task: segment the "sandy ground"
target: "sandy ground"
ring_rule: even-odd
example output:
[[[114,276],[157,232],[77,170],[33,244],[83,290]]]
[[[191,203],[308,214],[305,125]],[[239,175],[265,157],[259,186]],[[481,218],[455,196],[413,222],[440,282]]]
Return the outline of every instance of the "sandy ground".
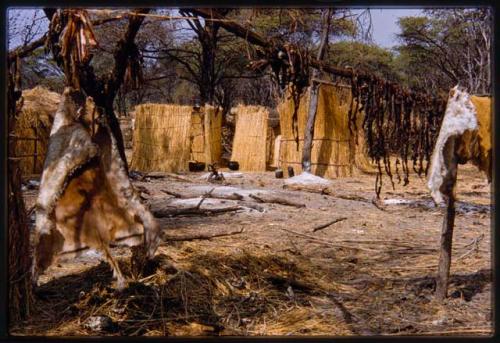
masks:
[[[185,173],[180,179],[172,176],[134,181],[152,208],[179,200],[165,192],[184,194],[225,186],[247,191],[246,195],[267,190],[306,207],[297,207],[244,200],[259,205],[262,209],[246,208],[235,212],[198,216],[180,216],[158,219],[167,237],[229,233],[233,235],[187,241],[164,242],[157,254],[166,260],[169,267],[141,281],[146,286],[172,295],[158,295],[162,301],[161,314],[155,306],[145,318],[108,310],[107,305],[116,302],[115,307],[121,304],[114,295],[109,268],[100,262],[98,253],[90,251],[77,258],[62,260],[50,268],[42,278],[42,288],[62,287],[66,298],[48,291],[38,301],[39,309],[33,319],[12,328],[12,333],[23,335],[96,335],[85,323],[91,316],[108,315],[115,324],[115,329],[103,334],[118,335],[456,335],[488,335],[492,333],[491,256],[491,186],[472,165],[459,167],[457,208],[449,296],[442,304],[435,302],[433,295],[443,210],[433,205],[424,180],[413,174],[407,187],[397,184],[394,191],[385,178],[380,209],[372,204],[375,176],[367,175],[331,180],[335,194],[329,195],[282,189],[286,179],[276,179],[273,172],[242,173],[241,177],[226,177],[224,184],[212,184],[200,178],[204,173]],[[207,199],[202,208],[213,206],[231,206],[241,202],[234,200]],[[112,251],[124,264],[130,255],[130,249],[121,247]],[[94,304],[82,301],[86,294],[103,294],[108,294]],[[127,311],[131,310],[130,299],[141,294],[134,285],[127,293]],[[28,208],[33,205],[37,189],[24,191]],[[345,219],[313,233],[313,228],[339,218]],[[200,199],[190,199],[186,206],[196,204]]]

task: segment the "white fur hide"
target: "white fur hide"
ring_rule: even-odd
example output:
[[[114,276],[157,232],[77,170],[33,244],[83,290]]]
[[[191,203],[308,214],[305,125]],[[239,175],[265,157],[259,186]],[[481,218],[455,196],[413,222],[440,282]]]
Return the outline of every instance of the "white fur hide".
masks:
[[[449,172],[449,167],[445,161],[445,157],[455,152],[445,151],[446,142],[453,136],[460,136],[467,130],[476,130],[478,127],[476,111],[475,107],[471,101],[470,96],[467,92],[459,90],[457,85],[450,92],[452,95],[448,101],[444,117],[431,159],[431,163],[428,180],[428,186],[431,192],[431,196],[437,204],[442,204],[444,201],[441,187],[446,176]]]

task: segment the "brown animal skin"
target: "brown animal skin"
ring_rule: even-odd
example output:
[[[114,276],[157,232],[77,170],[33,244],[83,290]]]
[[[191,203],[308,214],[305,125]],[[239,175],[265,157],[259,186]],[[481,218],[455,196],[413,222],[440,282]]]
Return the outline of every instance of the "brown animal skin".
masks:
[[[59,253],[72,253],[80,251],[84,248],[93,248],[102,251],[106,260],[110,263],[119,288],[125,287],[126,281],[118,265],[109,251],[109,244],[114,241],[127,238],[126,245],[135,245],[140,243],[140,237],[143,233],[147,258],[153,257],[159,238],[158,226],[148,209],[141,203],[131,184],[117,150],[116,143],[105,120],[101,120],[97,134],[92,141],[88,128],[83,119],[85,117],[84,98],[77,92],[68,87],[63,94],[60,106],[55,116],[54,125],[50,138],[37,204],[37,214],[33,270],[34,282],[38,280],[38,274],[47,269],[54,261]]]
[[[476,114],[478,125],[478,129],[473,131],[468,130],[458,138],[458,141],[455,153],[458,159],[458,163],[464,164],[470,161],[486,174],[488,181],[491,182],[492,174],[492,167],[491,124],[491,97],[485,97],[471,96],[471,100],[476,110]]]

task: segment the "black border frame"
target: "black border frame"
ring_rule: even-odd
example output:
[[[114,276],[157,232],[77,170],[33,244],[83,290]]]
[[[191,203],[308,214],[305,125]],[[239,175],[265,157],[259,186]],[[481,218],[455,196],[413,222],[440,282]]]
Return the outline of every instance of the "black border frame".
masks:
[[[373,3],[367,0],[355,0],[350,2],[343,0],[287,0],[279,2],[251,0],[188,1],[174,0],[160,1],[156,0],[128,1],[107,0],[103,1],[21,0],[7,0],[0,5],[0,31],[3,36],[3,46],[0,50],[0,58],[3,63],[0,69],[0,83],[3,95],[0,100],[0,104],[3,110],[0,115],[0,127],[3,131],[0,135],[1,146],[0,155],[1,162],[0,169],[0,192],[3,196],[0,200],[0,240],[1,244],[0,249],[0,341],[98,341],[115,341],[128,340],[161,341],[168,340],[178,342],[205,341],[214,341],[235,342],[260,340],[278,342],[298,341],[317,342],[327,342],[335,340],[344,340],[352,342],[396,341],[411,342],[425,340],[471,342],[496,342],[499,337],[499,307],[500,291],[497,287],[497,277],[499,237],[495,231],[499,224],[495,209],[500,193],[495,191],[499,174],[498,160],[500,145],[496,141],[496,133],[500,131],[500,101],[495,101],[499,88],[498,76],[500,72],[497,68],[496,58],[500,58],[499,47],[496,37],[500,37],[500,7],[492,0],[459,0],[455,1],[405,0],[401,2],[390,0],[377,0]],[[494,107],[493,126],[493,168],[491,226],[492,258],[491,262],[493,274],[492,284],[493,335],[488,337],[456,336],[429,337],[425,336],[367,336],[327,337],[323,336],[297,337],[264,336],[256,337],[165,337],[74,337],[8,336],[8,284],[7,205],[7,143],[6,90],[7,42],[7,12],[9,7],[50,7],[195,7],[321,7],[332,6],[336,7],[381,8],[463,7],[471,7],[488,6],[492,8],[493,18],[492,74]]]

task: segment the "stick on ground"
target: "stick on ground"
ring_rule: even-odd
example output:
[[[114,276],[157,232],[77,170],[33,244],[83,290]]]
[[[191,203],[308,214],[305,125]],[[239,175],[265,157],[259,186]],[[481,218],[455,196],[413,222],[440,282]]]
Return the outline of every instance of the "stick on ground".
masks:
[[[275,195],[266,195],[261,193],[257,194],[259,195],[251,194],[248,196],[258,201],[258,202],[265,203],[275,203],[283,205],[291,206],[299,208],[306,207],[306,205],[302,203],[298,203]]]
[[[312,232],[315,232],[326,228],[338,222],[339,222],[343,221],[347,219],[347,217],[340,217],[342,218],[337,218],[327,223],[323,224],[320,225],[313,228]]]
[[[209,240],[212,238],[218,237],[229,236],[243,233],[245,231],[243,227],[240,230],[222,233],[210,234],[197,234],[193,235],[175,236],[171,236],[165,235],[163,236],[164,240],[169,241],[182,241],[203,240]],[[165,244],[167,243],[163,243],[163,245]]]

